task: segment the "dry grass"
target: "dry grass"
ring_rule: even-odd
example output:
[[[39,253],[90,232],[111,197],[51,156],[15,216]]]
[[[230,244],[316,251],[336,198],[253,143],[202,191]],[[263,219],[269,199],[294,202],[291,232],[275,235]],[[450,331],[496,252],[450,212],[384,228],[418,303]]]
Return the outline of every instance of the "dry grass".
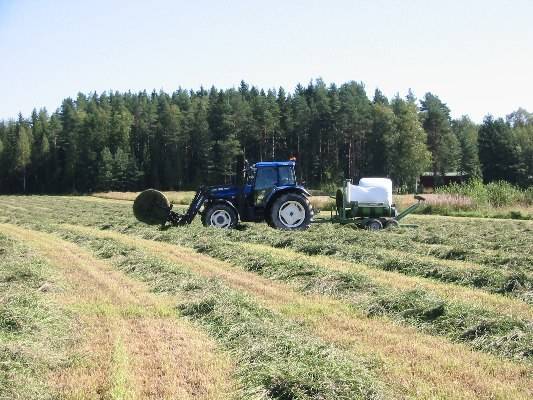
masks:
[[[27,211],[29,210],[23,207],[13,205],[10,201],[9,201],[4,198],[0,202],[0,208],[3,207],[5,207],[14,210],[23,211]]]
[[[311,204],[312,204],[314,209],[317,210],[328,210],[335,206],[335,200],[331,198],[328,196],[312,196],[310,199]]]
[[[471,399],[486,398],[500,398],[527,399],[532,395],[531,369],[525,364],[509,362],[487,354],[472,351],[467,346],[451,343],[444,339],[421,333],[414,328],[400,326],[386,319],[369,319],[343,303],[320,296],[305,296],[295,292],[287,286],[236,268],[229,264],[195,252],[190,249],[164,243],[135,238],[122,234],[77,226],[64,226],[71,230],[97,237],[108,238],[139,248],[166,259],[194,273],[223,280],[231,286],[252,295],[266,306],[307,325],[317,335],[365,357],[376,358],[381,377],[399,393],[407,397],[428,398],[467,398]]]
[[[461,209],[465,209],[473,206],[473,201],[469,198],[465,196],[458,195],[444,194],[423,194],[422,196],[426,199],[425,204],[442,206],[457,207]],[[413,195],[394,195],[393,200],[399,210],[405,209],[411,205],[416,202]]]
[[[93,258],[90,254],[76,246],[49,234],[33,231],[7,224],[0,224],[0,228],[3,232],[23,241],[38,251],[63,273],[70,287],[56,294],[58,301],[76,310],[84,309],[80,319],[85,327],[81,344],[82,361],[70,369],[59,372],[51,376],[62,395],[69,398],[97,398],[106,397],[126,399],[168,399],[172,398],[189,399],[225,399],[230,397],[235,387],[230,377],[231,368],[228,360],[221,356],[210,339],[187,323],[168,317],[172,314],[173,298],[151,295],[142,284],[127,278],[122,274],[114,270],[106,263]]]
[[[460,216],[489,218],[494,217],[498,219],[506,218],[523,219],[532,219],[527,217],[533,216],[533,206],[523,204],[495,207],[481,207],[474,202],[470,197],[458,194],[447,194],[443,193],[439,194],[430,193],[422,195],[426,200],[424,203],[426,211],[422,211],[430,214],[445,215],[447,214]],[[400,211],[408,207],[415,202],[412,195],[393,195],[395,204]],[[518,218],[512,215],[520,216]]]

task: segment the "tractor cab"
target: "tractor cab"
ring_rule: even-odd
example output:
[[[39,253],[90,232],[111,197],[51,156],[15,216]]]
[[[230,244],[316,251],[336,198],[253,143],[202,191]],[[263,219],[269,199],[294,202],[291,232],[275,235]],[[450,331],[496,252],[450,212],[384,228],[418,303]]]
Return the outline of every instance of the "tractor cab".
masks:
[[[294,160],[286,162],[259,162],[248,168],[245,173],[245,181],[244,190],[248,198],[248,202],[255,207],[264,207],[268,202],[270,196],[281,189],[285,188],[296,187],[295,164]]]

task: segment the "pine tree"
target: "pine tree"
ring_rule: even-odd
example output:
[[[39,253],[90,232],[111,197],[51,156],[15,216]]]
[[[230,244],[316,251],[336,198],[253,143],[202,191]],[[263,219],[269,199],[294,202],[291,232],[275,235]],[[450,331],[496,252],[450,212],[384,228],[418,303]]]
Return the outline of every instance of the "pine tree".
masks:
[[[427,134],[428,140],[428,146],[432,154],[432,170],[435,177],[438,173],[442,176],[447,172],[455,170],[459,164],[460,152],[459,141],[451,129],[450,112],[447,106],[436,96],[430,93],[426,93],[424,100],[421,101],[421,117],[423,122],[423,126]]]
[[[401,188],[414,189],[415,183],[420,175],[428,166],[431,159],[431,155],[426,146],[427,136],[419,121],[416,106],[413,102],[403,100],[397,97],[392,101],[392,106],[395,116],[395,131],[394,145],[392,148],[390,156],[390,170],[391,176],[395,183]]]
[[[235,156],[240,152],[239,143],[236,138],[235,129],[231,106],[227,97],[221,90],[219,93],[213,93],[210,100],[210,106],[208,119],[211,136],[211,155],[210,159],[212,163],[210,166],[213,182],[221,182],[228,183],[234,173]]]
[[[185,143],[184,135],[181,129],[181,113],[179,109],[175,104],[171,104],[167,95],[161,93],[158,100],[156,135],[160,147],[159,172],[162,188],[166,189],[175,190],[179,188],[181,183],[180,181],[184,170],[184,159],[183,150]]]
[[[367,161],[366,174],[372,176],[390,176],[392,172],[392,164],[395,157],[396,148],[395,126],[395,116],[393,110],[387,105],[389,100],[385,101],[381,98],[380,101],[374,101],[372,117],[373,121],[371,134],[369,136],[367,146]]]
[[[208,122],[208,100],[204,97],[194,97],[191,102],[191,108],[187,115],[187,126],[189,130],[188,134],[191,139],[191,153],[188,168],[190,172],[190,177],[189,181],[193,188],[211,181],[209,174],[209,161],[212,150],[211,148],[212,144]]]
[[[452,121],[452,128],[460,144],[460,151],[459,172],[466,174],[471,178],[481,178],[481,170],[478,151],[478,128],[467,116],[463,116],[461,119]]]
[[[111,153],[118,151],[119,147],[123,149],[129,147],[129,139],[133,117],[125,105],[122,97],[118,92],[110,96],[111,111],[110,120],[109,145]]]
[[[509,124],[505,122],[502,118],[496,119],[489,115],[485,119],[479,130],[479,156],[484,180],[488,181],[505,180],[514,183],[519,183],[525,180],[526,167],[522,159],[521,149],[518,145],[517,141]]]
[[[339,95],[341,103],[340,120],[340,127],[344,136],[344,147],[345,151],[343,156],[346,161],[345,170],[345,176],[353,178],[357,178],[361,176],[366,166],[366,146],[367,138],[372,128],[372,108],[362,83],[357,83],[353,81],[342,85],[339,91]]]
[[[119,147],[113,159],[112,175],[113,189],[121,191],[125,191],[127,187],[129,175],[128,171],[129,161],[129,156],[123,149]]]
[[[533,185],[533,113],[530,113],[523,109],[519,109],[507,116],[507,122],[511,125],[513,132],[513,137],[515,138],[517,146],[519,147],[524,168],[523,176],[520,182],[525,186],[529,186]]]
[[[31,190],[34,192],[43,192],[46,187],[46,183],[49,179],[48,174],[48,166],[50,155],[50,144],[48,139],[49,131],[49,119],[48,114],[45,109],[40,110],[38,114],[35,108],[32,113],[31,120],[32,134],[34,143],[32,147],[31,164],[32,186]]]
[[[100,155],[99,162],[97,184],[97,189],[101,191],[108,191],[112,189],[113,183],[113,168],[114,162],[113,157],[108,147],[104,147]]]
[[[377,88],[376,88],[374,93],[373,104],[389,105],[389,102],[386,96]]]
[[[59,116],[61,121],[61,130],[58,134],[57,141],[57,170],[59,181],[59,190],[63,192],[76,192],[76,168],[78,160],[79,119],[74,101],[70,98],[66,98],[63,102]]]
[[[25,121],[24,122],[20,114],[17,130],[16,152],[15,159],[15,170],[22,172],[23,192],[26,193],[27,176],[27,168],[30,162],[31,158],[31,153],[32,143],[31,132]]]
[[[291,113],[293,117],[293,128],[288,137],[288,146],[293,156],[296,156],[298,163],[297,173],[299,181],[308,181],[308,169],[306,161],[310,158],[311,152],[306,152],[306,144],[308,140],[311,122],[311,111],[305,97],[303,86],[299,85],[296,88],[291,104]]]

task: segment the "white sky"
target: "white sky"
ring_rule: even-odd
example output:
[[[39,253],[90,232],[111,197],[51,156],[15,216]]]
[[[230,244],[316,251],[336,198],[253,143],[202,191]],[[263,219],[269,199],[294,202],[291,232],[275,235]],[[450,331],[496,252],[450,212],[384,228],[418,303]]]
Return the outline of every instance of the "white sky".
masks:
[[[32,109],[44,106],[54,112],[63,98],[93,91],[159,89],[171,92],[178,87],[198,89],[200,85],[226,88],[238,85],[241,79],[264,88],[283,86],[291,91],[298,82],[305,85],[313,78],[321,77],[328,83],[341,83],[352,80],[365,82],[370,98],[377,86],[389,97],[399,92],[403,97],[411,87],[419,99],[429,90],[450,106],[454,118],[466,113],[479,123],[487,113],[502,117],[521,106],[533,112],[533,0],[438,1],[434,0],[302,1],[101,1],[0,1],[0,119],[14,118],[20,110],[27,117]]]

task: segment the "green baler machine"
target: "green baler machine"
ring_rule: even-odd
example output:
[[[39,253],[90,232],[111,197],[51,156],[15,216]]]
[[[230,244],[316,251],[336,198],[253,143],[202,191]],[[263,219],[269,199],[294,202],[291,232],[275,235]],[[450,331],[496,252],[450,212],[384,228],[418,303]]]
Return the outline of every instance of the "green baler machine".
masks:
[[[338,190],[335,197],[336,207],[331,216],[331,221],[343,224],[354,224],[359,227],[374,230],[397,227],[400,221],[419,207],[420,203],[425,200],[423,197],[415,195],[414,199],[418,201],[400,213],[397,210],[395,205],[392,200],[392,180],[385,178],[363,178],[359,181],[359,185],[353,185],[351,180],[346,180],[342,188]],[[412,225],[402,225],[405,226],[414,226]]]

